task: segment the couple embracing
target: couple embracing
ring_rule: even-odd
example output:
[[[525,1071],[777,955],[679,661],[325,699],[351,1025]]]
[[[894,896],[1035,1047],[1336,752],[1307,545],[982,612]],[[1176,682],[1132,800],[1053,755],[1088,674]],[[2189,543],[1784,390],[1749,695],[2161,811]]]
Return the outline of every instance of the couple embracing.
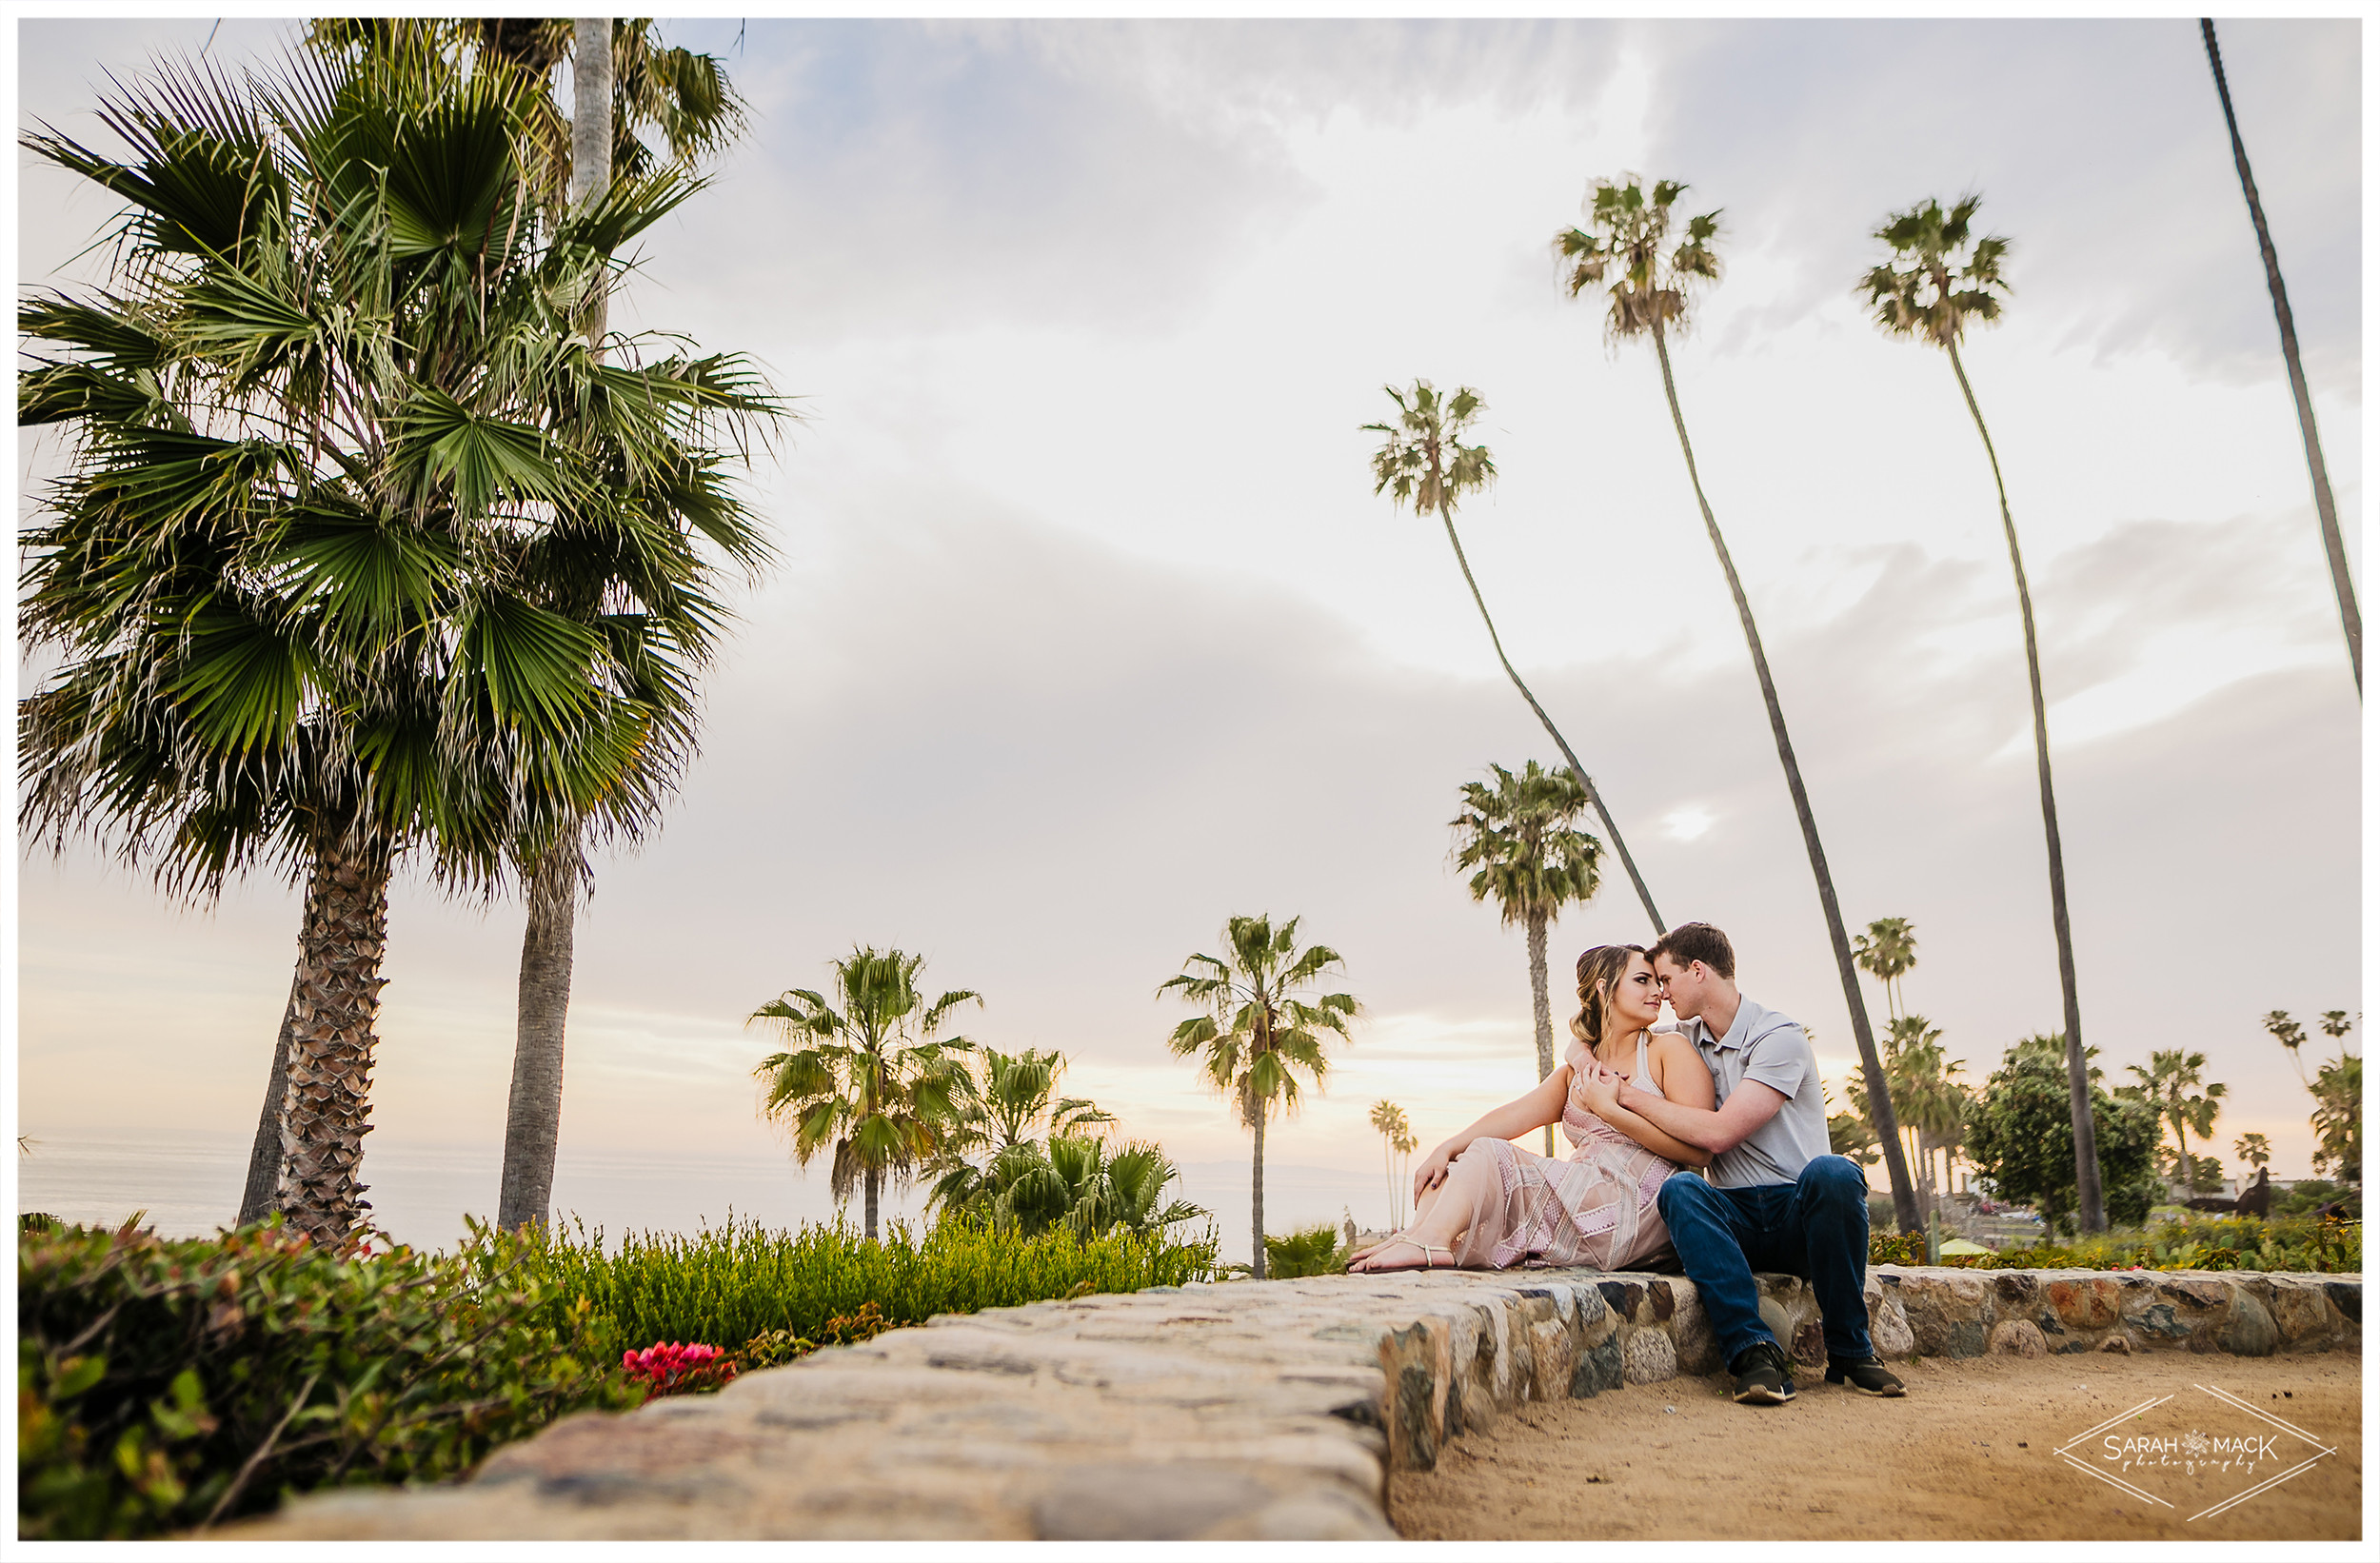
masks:
[[[1815,1055],[1800,1026],[1738,992],[1733,948],[1719,929],[1695,922],[1672,930],[1651,947],[1602,945],[1579,957],[1575,1042],[1554,1073],[1528,1094],[1488,1113],[1435,1149],[1416,1172],[1416,1219],[1402,1232],[1357,1255],[1350,1267],[1360,1272],[1434,1268],[1504,1268],[1520,1262],[1634,1269],[1672,1249],[1694,1286],[1745,1404],[1780,1404],[1795,1397],[1789,1357],[1759,1314],[1754,1268],[1793,1273],[1809,1280],[1823,1316],[1828,1382],[1875,1396],[1902,1396],[1903,1385],[1873,1355],[1863,1292],[1869,1224],[1865,1177],[1852,1162],[1831,1153]],[[1512,1139],[1557,1120],[1575,1148],[1568,1159],[1534,1155]],[[1678,1024],[1659,1024],[1665,999]]]

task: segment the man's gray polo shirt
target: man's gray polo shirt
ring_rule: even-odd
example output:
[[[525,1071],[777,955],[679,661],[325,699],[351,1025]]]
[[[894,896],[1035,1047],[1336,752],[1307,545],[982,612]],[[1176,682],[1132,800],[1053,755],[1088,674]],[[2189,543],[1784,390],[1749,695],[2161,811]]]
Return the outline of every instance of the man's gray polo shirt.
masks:
[[[1809,1160],[1831,1153],[1822,1086],[1813,1049],[1802,1028],[1789,1019],[1744,997],[1725,1037],[1716,1037],[1700,1018],[1681,1023],[1714,1076],[1717,1101],[1723,1105],[1738,1083],[1749,1079],[1771,1087],[1787,1098],[1778,1111],[1735,1147],[1716,1157],[1706,1174],[1718,1187],[1743,1187],[1795,1183]]]

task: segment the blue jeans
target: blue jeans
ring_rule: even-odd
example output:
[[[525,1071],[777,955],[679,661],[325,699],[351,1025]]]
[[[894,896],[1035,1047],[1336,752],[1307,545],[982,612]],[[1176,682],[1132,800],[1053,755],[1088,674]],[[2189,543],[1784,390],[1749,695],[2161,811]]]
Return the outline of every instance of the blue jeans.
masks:
[[[1658,1192],[1657,1206],[1730,1368],[1748,1347],[1775,1339],[1760,1316],[1754,1270],[1795,1274],[1808,1280],[1822,1312],[1826,1348],[1830,1357],[1857,1361],[1872,1357],[1863,1290],[1869,1229],[1867,1183],[1856,1166],[1844,1157],[1830,1155],[1811,1159],[1795,1183],[1720,1189],[1691,1172],[1669,1177]]]

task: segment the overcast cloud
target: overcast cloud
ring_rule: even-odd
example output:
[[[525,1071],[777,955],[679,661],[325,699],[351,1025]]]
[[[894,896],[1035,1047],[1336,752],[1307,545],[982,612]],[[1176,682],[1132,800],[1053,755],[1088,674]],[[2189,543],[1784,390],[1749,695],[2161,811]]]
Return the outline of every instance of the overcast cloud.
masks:
[[[1715,920],[1737,938],[1750,991],[1809,1022],[1836,1083],[1853,1061],[1848,1019],[1741,640],[1695,513],[1649,357],[1605,349],[1594,307],[1561,298],[1545,246],[1595,174],[1639,168],[1724,208],[1730,273],[1676,356],[1698,458],[1759,616],[1849,919],[1912,917],[1922,949],[1908,993],[1979,1078],[2016,1037],[2056,1027],[2058,1000],[2014,603],[1987,467],[1940,356],[1876,337],[1849,295],[1887,209],[1975,188],[2017,246],[2011,319],[1967,353],[2010,480],[2040,615],[2088,1038],[2113,1074],[2160,1046],[2202,1048],[2232,1092],[2216,1138],[2265,1131],[2287,1176],[2306,1172],[2305,1095],[2256,1017],[2360,1006],[2358,724],[2253,242],[2191,24],[901,24],[754,22],[729,65],[757,114],[713,190],[655,234],[621,317],[756,354],[809,418],[752,480],[786,552],[711,688],[707,751],[661,837],[600,870],[581,936],[564,1155],[774,1156],[746,1076],[766,1044],[740,1018],[862,940],[927,952],[929,980],[986,995],[966,1029],[994,1045],[1064,1047],[1084,1087],[1184,1159],[1244,1249],[1245,1138],[1161,1045],[1176,1018],[1153,991],[1234,912],[1301,914],[1371,1013],[1322,1096],[1274,1144],[1276,1221],[1333,1216],[1379,1163],[1368,1104],[1405,1101],[1427,1143],[1525,1085],[1531,1069],[1524,952],[1446,865],[1458,783],[1551,749],[1497,670],[1438,531],[1370,496],[1365,464],[1384,380],[1478,384],[1503,479],[1460,519],[1507,643],[1596,775],[1668,916]],[[18,1120],[35,1136],[252,1124],[297,920],[294,893],[250,883],[209,915],[179,911],[82,852],[21,867]],[[2292,292],[2343,511],[2361,514],[2358,24],[2224,24],[2226,62]],[[394,907],[373,1148],[400,1205],[406,1147],[490,1147],[501,1136],[520,912],[452,904],[407,884]],[[21,115],[73,115],[96,80],[203,24],[26,22],[20,48]],[[42,283],[88,240],[106,205],[36,169],[21,181],[21,281]],[[1616,868],[1601,898],[1557,926],[1557,954],[1648,933]],[[217,53],[269,48],[275,25],[226,23]],[[696,47],[727,49],[735,24],[667,23]],[[415,1236],[443,1240],[453,1221],[425,1194]]]

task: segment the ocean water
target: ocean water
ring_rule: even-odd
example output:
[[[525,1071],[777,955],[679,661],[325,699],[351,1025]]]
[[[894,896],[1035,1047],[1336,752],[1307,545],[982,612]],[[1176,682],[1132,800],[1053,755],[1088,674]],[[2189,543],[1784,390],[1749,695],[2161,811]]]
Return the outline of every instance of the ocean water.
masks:
[[[16,1157],[19,1212],[39,1211],[77,1223],[115,1225],[134,1217],[165,1237],[207,1236],[235,1218],[250,1141],[238,1136],[28,1129],[30,1151]],[[557,1210],[614,1237],[625,1230],[689,1232],[733,1218],[782,1228],[838,1217],[823,1170],[805,1176],[783,1157],[705,1157],[679,1152],[575,1151],[566,1145],[557,1157],[553,1200]],[[375,1223],[393,1239],[422,1248],[449,1248],[465,1235],[465,1216],[492,1217],[503,1157],[500,1146],[367,1143],[365,1179]],[[1386,1193],[1381,1174],[1281,1162],[1267,1167],[1267,1229],[1276,1234],[1350,1215],[1364,1227],[1385,1219]],[[1249,1256],[1250,1166],[1242,1161],[1185,1163],[1174,1194],[1214,1212],[1223,1259],[1244,1263]],[[886,1192],[885,1219],[921,1217],[922,1190]]]

